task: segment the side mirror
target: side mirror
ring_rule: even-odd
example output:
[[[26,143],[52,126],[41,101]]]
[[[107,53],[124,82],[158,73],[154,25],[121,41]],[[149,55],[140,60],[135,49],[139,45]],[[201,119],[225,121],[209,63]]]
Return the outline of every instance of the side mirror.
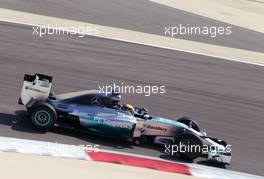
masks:
[[[149,110],[147,108],[143,107],[142,108],[142,113],[147,114],[149,114]]]
[[[207,133],[205,132],[201,132],[202,135],[206,137],[207,137]]]

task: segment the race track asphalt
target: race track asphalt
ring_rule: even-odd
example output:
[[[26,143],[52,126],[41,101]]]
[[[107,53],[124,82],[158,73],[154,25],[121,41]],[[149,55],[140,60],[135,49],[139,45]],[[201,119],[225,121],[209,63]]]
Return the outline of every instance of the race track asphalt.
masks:
[[[250,30],[211,19],[194,14],[161,5],[145,0],[85,0],[74,0],[76,1],[68,0],[47,0],[0,0],[0,8],[14,9],[15,10],[24,11],[44,15],[82,21],[103,25],[122,28],[137,31],[156,34],[160,35],[164,35],[165,30],[165,26],[175,26],[179,27],[180,23],[183,26],[197,26],[201,27],[206,26],[206,27],[217,26],[215,27],[224,26],[222,27],[232,26],[232,31],[232,35],[219,36],[215,38],[211,38],[210,36],[198,35],[181,35],[175,36],[178,38],[212,44],[249,50],[252,51],[264,52],[264,34]]]
[[[6,23],[0,23],[0,132],[0,136],[14,137],[80,145],[81,144],[100,144],[102,148],[117,150],[165,158],[162,152],[151,147],[147,148],[108,139],[104,139],[65,129],[57,128],[45,134],[32,130],[25,113],[25,109],[17,104],[24,73],[33,73],[37,72],[52,75],[54,79],[53,89],[55,93],[60,93],[90,89],[98,89],[98,85],[105,85],[115,83],[122,83],[130,85],[166,85],[166,94],[153,94],[149,97],[142,95],[123,95],[123,103],[129,103],[148,107],[153,114],[174,119],[183,116],[191,116],[200,123],[202,129],[207,131],[209,135],[225,139],[232,144],[233,160],[231,165],[226,168],[255,174],[264,175],[263,155],[264,147],[264,119],[264,97],[263,93],[264,85],[264,71],[263,67],[218,59],[181,52],[91,37],[80,38],[75,36],[60,36],[52,35],[41,38],[32,35],[32,27]],[[201,161],[196,161],[204,166],[209,164]]]

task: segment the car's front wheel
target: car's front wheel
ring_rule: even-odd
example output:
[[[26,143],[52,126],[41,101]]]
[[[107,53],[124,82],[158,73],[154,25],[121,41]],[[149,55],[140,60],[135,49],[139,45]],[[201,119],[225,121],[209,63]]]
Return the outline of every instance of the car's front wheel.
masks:
[[[38,130],[42,131],[46,131],[52,127],[53,127],[56,121],[56,113],[51,106],[45,105],[44,104],[42,105],[37,106],[30,110],[30,115],[31,121],[34,127]]]
[[[199,132],[200,132],[200,128],[197,122],[193,120],[192,120],[188,117],[184,117],[180,118],[176,121],[182,123],[186,125]]]
[[[202,148],[202,143],[201,141],[197,136],[189,134],[184,134],[186,135],[183,135],[177,139],[176,140],[176,144],[178,147],[178,153],[180,157],[185,159],[192,160],[196,159],[196,158],[200,157],[203,149]]]

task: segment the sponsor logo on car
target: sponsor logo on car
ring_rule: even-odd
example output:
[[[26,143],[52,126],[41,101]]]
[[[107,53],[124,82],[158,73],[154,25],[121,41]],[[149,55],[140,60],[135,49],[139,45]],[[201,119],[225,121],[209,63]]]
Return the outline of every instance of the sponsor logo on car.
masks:
[[[129,122],[123,121],[119,121],[110,119],[106,119],[99,117],[93,117],[92,119],[96,121],[101,124],[110,126],[115,127],[121,128],[132,129],[133,127],[133,125]]]
[[[166,131],[168,130],[165,128],[163,128],[159,126],[157,126],[145,125],[143,126],[149,129],[159,130],[167,132]]]

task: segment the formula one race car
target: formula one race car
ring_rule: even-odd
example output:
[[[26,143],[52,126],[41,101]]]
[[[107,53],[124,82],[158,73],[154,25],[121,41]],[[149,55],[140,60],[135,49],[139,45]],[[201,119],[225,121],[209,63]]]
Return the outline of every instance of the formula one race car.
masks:
[[[166,153],[179,156],[183,158],[192,160],[199,157],[205,157],[213,161],[220,162],[224,164],[230,164],[231,160],[231,151],[230,146],[225,141],[214,138],[208,137],[205,132],[201,132],[197,123],[189,118],[181,118],[177,120],[171,120],[159,117],[151,116],[146,108],[134,108],[130,105],[120,105],[121,95],[117,93],[102,93],[96,90],[92,90],[56,95],[51,94],[52,77],[40,74],[31,75],[25,74],[24,80],[19,100],[19,104],[24,105],[27,109],[30,115],[30,119],[34,127],[39,130],[46,131],[55,125],[67,125],[75,129],[80,129],[102,135],[120,137],[139,144],[148,143],[163,145],[166,149]]]

